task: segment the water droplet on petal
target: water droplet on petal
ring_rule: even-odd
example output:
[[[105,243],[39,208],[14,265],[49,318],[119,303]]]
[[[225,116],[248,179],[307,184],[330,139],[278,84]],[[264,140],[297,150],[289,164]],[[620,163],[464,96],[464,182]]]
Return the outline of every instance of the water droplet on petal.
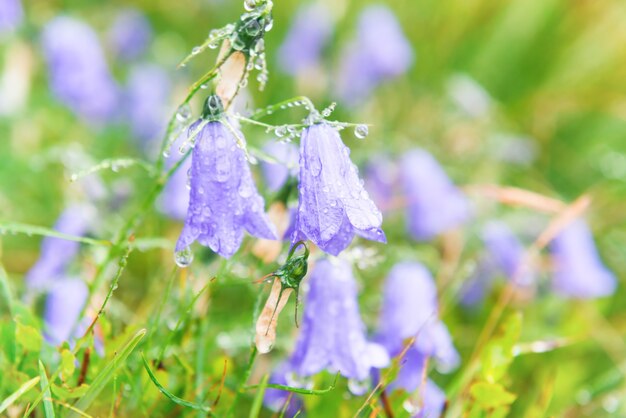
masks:
[[[250,184],[246,182],[242,182],[238,190],[239,195],[244,198],[248,198],[249,197],[253,194],[253,190]]]
[[[308,163],[308,167],[310,170],[312,175],[315,177],[319,176],[321,172],[322,168],[322,164],[319,158],[317,157],[313,157]]]
[[[363,139],[368,136],[369,131],[368,126],[363,124],[361,124],[356,126],[354,130],[354,134],[357,139]]]
[[[182,250],[175,252],[174,256],[175,262],[179,267],[184,268],[188,267],[191,263],[193,261],[194,255],[190,247],[187,247]]]

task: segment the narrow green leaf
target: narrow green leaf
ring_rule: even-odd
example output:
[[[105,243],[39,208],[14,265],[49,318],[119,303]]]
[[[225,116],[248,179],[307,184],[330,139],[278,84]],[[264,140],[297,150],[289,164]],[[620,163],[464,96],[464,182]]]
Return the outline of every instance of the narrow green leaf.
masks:
[[[0,221],[0,232],[21,233],[29,235],[34,235],[54,237],[86,244],[100,246],[111,246],[112,242],[105,240],[100,240],[84,237],[71,235],[59,232],[53,229],[34,225],[12,222],[8,222]]]
[[[24,394],[34,387],[40,381],[40,377],[36,377],[26,382],[16,391],[0,403],[0,413],[4,412],[11,405]]]
[[[258,390],[253,402],[250,412],[249,417],[252,418],[257,418],[261,410],[263,399],[268,383],[269,375],[265,374],[263,377],[259,385],[258,386]]]
[[[54,407],[52,403],[52,397],[49,383],[43,363],[39,361],[40,385],[42,391],[44,395],[43,398],[43,402],[44,414],[45,418],[54,418],[55,416]]]
[[[11,289],[6,272],[2,266],[0,266],[0,315],[7,314],[11,317],[13,316],[13,297]]]
[[[501,385],[496,383],[479,382],[472,385],[470,392],[473,397],[482,409],[486,410],[509,405],[516,399],[515,395],[509,392]]]
[[[116,372],[121,367],[124,365],[127,358],[134,350],[146,333],[146,329],[141,329],[131,338],[117,354],[111,362],[107,364],[104,368],[96,377],[83,397],[78,400],[74,406],[77,410],[86,411]],[[79,414],[75,411],[71,411],[68,417],[74,417]]]
[[[176,396],[163,387],[158,380],[150,368],[148,362],[142,353],[142,358],[144,366],[150,378],[160,392],[168,398],[173,402],[181,406],[193,409],[202,411],[211,414],[211,408],[207,406],[197,404],[183,399]]]
[[[321,395],[329,392],[333,390],[336,386],[337,381],[340,374],[337,373],[332,384],[328,388],[324,389],[307,389],[278,384],[267,383],[266,387],[269,388],[278,389],[300,394],[307,395]],[[257,389],[260,385],[251,385],[243,388],[244,390],[248,390]]]

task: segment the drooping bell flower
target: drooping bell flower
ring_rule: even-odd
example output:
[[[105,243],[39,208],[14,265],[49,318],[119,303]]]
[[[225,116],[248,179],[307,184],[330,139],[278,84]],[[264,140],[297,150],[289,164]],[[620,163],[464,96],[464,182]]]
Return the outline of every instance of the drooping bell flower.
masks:
[[[65,341],[69,341],[75,337],[81,331],[77,323],[88,296],[88,289],[86,284],[82,280],[75,278],[64,278],[59,280],[51,287],[46,299],[44,317],[44,334],[47,341],[53,345],[58,345]]]
[[[604,266],[597,251],[591,232],[584,220],[577,220],[564,229],[553,241],[551,245],[551,250],[554,272],[553,287],[556,292],[564,296],[583,299],[601,297],[610,295],[614,292],[617,285],[615,277],[612,272]]]
[[[406,38],[393,12],[384,5],[374,5],[364,9],[359,18],[356,40],[347,45],[343,53],[338,78],[338,95],[347,103],[355,104],[369,96],[372,90],[384,81],[401,75],[407,71],[413,62],[414,56],[410,43]]]
[[[486,292],[490,289],[495,278],[500,275],[510,280],[515,279],[515,284],[519,286],[530,285],[534,280],[534,274],[531,268],[521,265],[524,257],[524,248],[521,242],[505,224],[493,221],[488,223],[482,230],[482,240],[485,246],[485,253],[481,258],[475,274],[464,283],[461,300],[464,305],[472,305],[482,301]]]
[[[245,140],[242,133],[236,130],[227,120],[218,96],[212,95],[207,100],[203,117],[189,128],[190,133],[199,129],[191,157],[189,204],[186,221],[176,245],[177,253],[186,250],[195,240],[224,257],[229,258],[237,251],[241,244],[244,230],[257,238],[277,239],[275,228],[264,211],[264,200],[257,191],[242,145]]]
[[[298,171],[298,149],[294,144],[290,143],[277,142],[271,141],[264,148],[265,152],[276,160],[276,162],[261,161],[261,167],[264,178],[270,191],[275,192],[279,190],[285,183],[289,176],[297,177]]]
[[[118,101],[118,89],[109,69],[97,35],[90,26],[78,20],[64,16],[53,19],[45,25],[42,35],[42,43],[44,56],[47,64],[51,88],[56,97],[76,114],[92,123],[101,124],[111,119],[116,114]]]
[[[126,113],[134,136],[147,146],[154,145],[152,142],[162,137],[166,127],[164,122],[167,118],[169,98],[170,98],[171,86],[170,80],[166,72],[159,66],[148,64],[134,66],[130,72],[125,93],[126,99]]]
[[[23,17],[23,8],[20,0],[0,0],[0,37],[4,35],[12,32],[21,24]]]
[[[452,343],[451,337],[446,327],[438,317],[437,289],[430,273],[424,266],[416,262],[403,262],[395,265],[390,272],[385,283],[381,316],[377,340],[383,344],[391,356],[396,356],[402,351],[406,340],[410,338],[415,338],[413,345],[421,355],[434,357],[443,370],[449,370],[457,366],[460,360],[458,355]]]
[[[283,390],[271,388],[267,388],[265,392],[263,402],[265,406],[275,412],[285,411],[285,417],[295,417],[298,413],[298,411],[302,411],[304,407],[302,399],[298,394]],[[294,374],[288,362],[283,362],[276,367],[269,379],[269,383],[290,386],[294,386],[294,382],[289,381],[289,376]]]
[[[336,129],[324,122],[309,126],[302,132],[300,151],[299,203],[295,231],[292,238],[293,243],[308,238],[326,253],[337,255],[350,244],[355,234],[367,239],[386,243],[385,233],[381,230],[382,215],[365,190],[358,174],[358,170],[349,157],[350,151],[343,143]]]
[[[384,211],[392,205],[393,195],[397,180],[397,168],[395,162],[386,156],[376,156],[365,166],[365,188],[367,189],[376,205]]]
[[[312,68],[318,66],[321,54],[324,47],[328,42],[333,30],[333,25],[329,10],[319,3],[309,3],[303,5],[299,8],[283,43],[280,47],[278,54],[279,65],[282,71],[293,76],[305,73]]]
[[[149,45],[152,39],[152,28],[149,21],[143,13],[136,9],[128,8],[119,12],[112,24],[108,32],[108,40],[116,56],[125,61],[129,61],[140,57],[145,51]]]
[[[463,194],[455,186],[432,155],[421,149],[415,149],[406,153],[401,160],[400,167],[400,181],[402,185],[407,203],[407,225],[409,232],[416,240],[423,241],[429,240],[441,233],[456,227],[468,220],[470,214],[468,202]]]
[[[296,347],[290,361],[294,372],[299,376],[304,377],[312,375],[324,370],[337,371],[347,378],[361,381],[367,378],[372,367],[385,367],[390,359],[381,345],[367,342],[365,328],[360,316],[357,298],[357,289],[350,264],[340,259],[322,259],[316,263],[309,280],[309,291],[306,298],[304,314]]]
[[[26,285],[30,295],[45,291],[52,285],[59,276],[64,275],[67,268],[78,252],[80,244],[78,242],[52,237],[46,237],[42,240],[40,257],[35,264],[26,275]],[[56,222],[53,228],[57,231],[68,235],[79,236],[84,236],[93,222],[93,211],[89,206],[77,204],[72,205],[65,209]]]

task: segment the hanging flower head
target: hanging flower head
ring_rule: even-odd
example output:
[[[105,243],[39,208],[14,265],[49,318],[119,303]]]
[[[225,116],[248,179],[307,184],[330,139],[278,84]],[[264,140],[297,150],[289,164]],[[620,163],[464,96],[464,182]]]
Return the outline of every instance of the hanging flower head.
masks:
[[[12,32],[21,24],[23,17],[23,12],[22,5],[20,0],[2,0],[0,3],[0,36]]]
[[[554,267],[554,279],[553,286],[556,292],[565,296],[577,298],[591,298],[607,296],[613,293],[616,287],[616,279],[612,272],[604,266],[599,256],[591,233],[586,223],[581,219],[571,224],[556,237],[552,243],[551,248]]]
[[[404,189],[405,196],[408,202],[407,217],[408,230],[414,238],[421,241],[428,240],[439,234],[464,223],[469,217],[469,207],[466,198],[454,185],[432,155],[422,149],[415,149],[405,154],[400,163],[400,180]]]
[[[349,157],[350,151],[343,143],[336,129],[323,122],[311,125],[302,132],[300,148],[300,168],[299,203],[295,231],[292,237],[293,243],[308,238],[326,253],[337,255],[350,244],[355,234],[374,241],[386,242],[385,234],[381,229],[382,215],[370,198],[358,176],[358,170]]]
[[[115,116],[118,99],[118,90],[107,64],[98,37],[91,27],[84,23],[72,18],[63,16],[55,18],[46,25],[42,34],[42,42],[44,53],[48,68],[51,87],[57,98],[77,114],[90,122],[103,123]]]
[[[278,389],[268,388],[265,392],[263,402],[269,409],[276,412],[285,411],[285,416],[289,418],[296,416],[304,407],[302,398],[297,394]],[[269,383],[283,385],[293,386],[293,382],[290,382],[289,377],[293,372],[288,362],[284,362],[279,364],[270,376]]]
[[[112,24],[108,34],[109,41],[114,52],[120,59],[127,61],[135,59],[139,57],[144,53],[152,39],[152,28],[149,21],[143,13],[136,9],[132,8],[128,8],[119,12]]]
[[[330,12],[322,5],[318,3],[311,3],[303,5],[299,8],[284,42],[281,46],[278,53],[279,65],[284,72],[291,75],[295,75],[302,74],[314,67],[317,66],[323,49],[332,34],[333,28],[332,20],[329,18]]]
[[[257,191],[244,150],[240,147],[245,146],[243,134],[235,129],[227,120],[218,96],[212,95],[207,100],[202,118],[193,124],[189,129],[190,133],[198,131],[191,158],[189,204],[185,224],[176,245],[176,252],[185,251],[196,240],[224,257],[229,258],[237,251],[242,242],[244,229],[257,238],[277,239],[275,228],[264,211],[264,200]]]
[[[365,329],[358,308],[356,283],[353,277],[351,266],[345,261],[337,259],[322,259],[316,264],[309,280],[310,289],[306,299],[303,321],[295,350],[291,358],[291,364],[295,373],[300,376],[309,376],[326,369],[338,371],[345,377],[362,381],[367,378],[372,367],[385,367],[388,363],[388,356],[382,347],[366,340]]]

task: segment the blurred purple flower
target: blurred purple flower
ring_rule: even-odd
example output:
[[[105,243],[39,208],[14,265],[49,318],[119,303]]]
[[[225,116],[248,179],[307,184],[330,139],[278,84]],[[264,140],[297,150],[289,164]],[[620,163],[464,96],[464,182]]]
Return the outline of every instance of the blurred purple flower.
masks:
[[[350,244],[355,234],[374,241],[386,242],[385,234],[380,228],[382,221],[382,215],[370,198],[358,176],[358,170],[349,157],[350,151],[342,142],[337,130],[325,123],[313,125],[305,129],[302,135],[300,149],[299,205],[295,231],[292,238],[293,242],[308,238],[324,251],[333,255],[337,255]]]
[[[144,14],[136,9],[129,8],[119,12],[112,24],[108,32],[108,39],[115,54],[122,60],[129,61],[137,58],[143,54],[149,45],[152,39],[152,29],[148,20]]]
[[[462,224],[469,218],[469,205],[464,195],[454,185],[441,167],[431,154],[421,149],[415,149],[406,153],[400,162],[400,180],[408,203],[407,218],[407,226],[410,233],[415,239],[422,241],[428,240],[439,234]]]
[[[322,259],[316,263],[309,280],[310,289],[307,295],[301,331],[291,361],[295,374],[306,377],[327,369],[331,371],[338,371],[345,377],[361,381],[367,378],[372,367],[385,367],[390,360],[382,346],[366,341],[365,328],[360,316],[357,298],[357,290],[351,267],[347,262],[339,259]]]
[[[26,285],[30,294],[41,292],[49,288],[54,281],[60,276],[64,275],[66,269],[78,252],[80,244],[78,242],[52,237],[45,237],[42,241],[40,255],[39,259],[26,275]],[[70,206],[64,210],[56,222],[53,228],[57,231],[68,235],[79,236],[85,235],[92,223],[93,217],[93,212],[89,206],[79,204]]]
[[[451,337],[445,325],[438,318],[437,290],[433,279],[429,271],[422,264],[415,262],[403,262],[395,265],[389,273],[385,285],[380,323],[377,338],[385,347],[391,356],[396,356],[403,350],[404,340],[415,336],[414,346],[421,355],[432,356],[436,358],[440,367],[445,370],[453,369],[459,364],[460,358],[452,343]]]
[[[191,168],[191,158],[187,158],[169,179],[158,201],[158,207],[161,212],[173,219],[177,220],[184,221],[187,215],[187,210],[189,206],[189,197],[190,193],[188,185],[188,173]],[[171,168],[182,156],[178,150],[187,138],[187,134],[183,131],[171,145],[171,152],[169,156],[166,160],[166,167]]]
[[[506,224],[494,221],[489,223],[483,228],[482,237],[486,252],[480,261],[475,274],[464,283],[461,300],[464,305],[472,305],[481,301],[486,293],[490,288],[496,276],[500,274],[511,280],[517,273],[516,284],[522,286],[531,284],[534,280],[534,272],[529,269],[522,269],[521,265],[524,255],[524,248],[522,244]]]
[[[93,123],[104,123],[116,115],[118,101],[118,88],[108,68],[98,37],[91,27],[81,21],[65,16],[55,18],[46,24],[42,34],[42,42],[44,55],[47,63],[50,81],[52,90],[58,99],[78,115]]]
[[[617,284],[614,274],[604,266],[596,249],[592,234],[584,220],[576,220],[559,234],[551,244],[551,249],[554,266],[554,280],[553,285],[555,292],[564,296],[583,299],[607,296],[614,293]]]
[[[170,80],[167,74],[163,69],[155,65],[146,64],[133,67],[128,78],[126,92],[126,111],[133,134],[145,144],[149,145],[152,141],[162,136],[166,126],[167,115],[171,86]]]
[[[354,104],[367,97],[375,87],[383,81],[396,77],[406,72],[414,61],[414,55],[410,43],[406,38],[394,14],[388,7],[381,5],[375,5],[364,8],[359,20],[356,40],[350,43],[345,49],[338,76],[338,94],[345,102]]]
[[[285,415],[283,416],[290,418],[294,417],[298,412],[303,410],[304,406],[302,399],[295,393],[278,389],[268,388],[265,392],[263,401],[265,406],[275,412],[280,412],[285,409]],[[270,377],[269,383],[282,385],[295,386],[287,377],[293,373],[288,362],[283,362],[276,368]],[[289,403],[286,408],[285,405],[289,398]]]
[[[48,293],[45,306],[44,319],[45,337],[48,342],[53,345],[58,345],[65,341],[70,341],[76,334],[80,333],[77,324],[82,310],[87,300],[88,294],[88,289],[86,284],[82,280],[74,278],[66,278],[58,280]],[[72,331],[75,331],[75,335],[72,335]]]
[[[393,193],[397,178],[397,169],[396,165],[391,159],[386,156],[379,156],[374,158],[366,165],[365,174],[365,187],[369,192],[373,200],[378,207],[390,207],[393,197]]]
[[[318,3],[309,3],[301,6],[298,10],[291,27],[286,36],[285,40],[279,49],[278,56],[280,68],[286,73],[292,75],[296,75],[304,73],[309,69],[318,65],[322,51],[332,34],[333,29],[333,25],[332,21],[329,17],[330,13],[324,6]]]
[[[20,0],[0,0],[0,36],[14,31],[21,23],[23,19],[23,8]]]
[[[229,258],[237,251],[242,242],[244,229],[254,236],[267,239],[277,239],[275,228],[264,211],[264,200],[259,194],[253,181],[251,172],[243,150],[237,146],[237,140],[231,129],[219,121],[206,122],[197,136],[191,157],[189,205],[184,227],[176,245],[176,251],[181,251],[187,248],[196,240],[224,257]],[[189,128],[189,132],[195,131],[204,120],[198,120]],[[243,140],[243,134],[239,131],[237,135]]]
[[[291,143],[276,142],[272,141],[267,144],[264,148],[265,152],[276,159],[277,163],[262,161],[261,166],[263,175],[270,191],[275,192],[279,190],[285,183],[289,176],[298,176],[298,150],[297,146]]]

